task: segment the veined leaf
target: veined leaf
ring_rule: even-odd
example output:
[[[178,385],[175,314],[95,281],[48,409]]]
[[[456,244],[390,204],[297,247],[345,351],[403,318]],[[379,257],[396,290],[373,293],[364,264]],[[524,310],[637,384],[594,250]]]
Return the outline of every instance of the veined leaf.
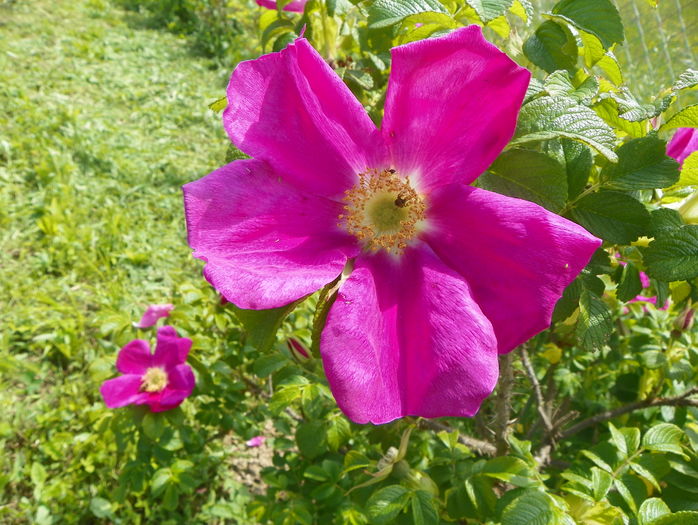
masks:
[[[513,0],[466,0],[466,3],[472,7],[477,13],[481,20],[486,23],[503,15],[512,4]]]
[[[580,346],[589,350],[596,350],[602,347],[606,342],[613,328],[613,321],[610,310],[604,302],[596,295],[585,289],[581,292],[579,304],[579,316],[576,329],[576,333]]]
[[[368,17],[369,28],[378,28],[390,26],[402,21],[405,18],[411,15],[428,12],[449,14],[442,3],[437,0],[377,0],[369,6]]]
[[[687,225],[656,238],[650,244],[643,254],[649,277],[668,282],[691,279],[698,276],[698,225]]]
[[[610,48],[614,43],[622,43],[624,39],[624,29],[620,15],[614,4],[609,0],[562,0],[553,7],[552,13],[557,16],[569,22],[579,29],[597,36],[601,41],[606,49]]]
[[[673,159],[666,155],[666,142],[652,136],[631,140],[619,148],[617,152],[619,161],[615,164],[608,165],[601,173],[601,179],[608,181],[605,185],[610,188],[622,190],[635,190],[661,188],[669,187],[679,180],[679,164]]]
[[[674,115],[664,124],[659,129],[660,132],[682,127],[697,128],[698,126],[698,104],[686,107]]]
[[[379,524],[384,524],[391,523],[393,519],[397,516],[408,503],[410,498],[408,489],[400,485],[391,485],[374,492],[368,500],[366,506],[368,515],[371,517],[373,523]]]
[[[540,491],[531,489],[524,492],[505,507],[502,512],[501,525],[523,525],[544,524],[553,523],[554,517],[554,509],[549,497],[544,493]]]
[[[685,89],[689,89],[698,86],[698,70],[693,69],[689,68],[681,74],[675,83],[673,87],[673,91],[677,91]]]
[[[692,153],[685,159],[681,168],[679,179],[675,187],[698,186],[698,151]]]
[[[668,452],[673,452],[677,454],[684,454],[681,445],[681,440],[683,433],[681,429],[675,425],[668,423],[660,423],[650,428],[643,437],[642,442],[643,446],[652,450],[656,450]]]
[[[618,244],[627,244],[646,234],[649,226],[650,216],[644,205],[629,195],[613,191],[601,191],[586,196],[577,202],[572,211],[572,215],[578,222],[592,233],[610,242]]]
[[[639,525],[649,525],[654,520],[659,517],[670,513],[671,511],[664,501],[658,498],[650,498],[643,502],[640,507],[638,514],[639,521]]]
[[[542,23],[523,45],[523,51],[526,57],[537,66],[550,73],[557,70],[574,69],[577,61],[578,51],[576,43],[568,28],[560,25],[553,21],[548,20]]]

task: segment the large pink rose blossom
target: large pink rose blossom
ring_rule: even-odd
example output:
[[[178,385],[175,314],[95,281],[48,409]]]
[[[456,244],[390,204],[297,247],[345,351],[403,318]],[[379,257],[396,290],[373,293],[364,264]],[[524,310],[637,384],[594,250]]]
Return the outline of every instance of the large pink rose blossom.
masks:
[[[120,350],[115,367],[124,375],[105,381],[100,390],[106,404],[110,408],[117,408],[132,404],[138,405],[147,404],[153,412],[167,411],[178,406],[191,394],[195,385],[195,379],[191,367],[185,363],[192,342],[189,338],[179,337],[172,326],[164,326],[157,330],[157,342],[155,352],[151,354],[148,342],[138,339],[130,342]]]
[[[308,0],[293,0],[282,9],[285,11],[302,13],[306,4]],[[277,4],[276,0],[255,0],[258,5],[265,8],[275,10],[277,9]]]
[[[553,309],[564,289],[586,264],[601,242],[579,226],[532,203],[468,186],[489,166],[511,138],[531,74],[484,39],[480,28],[471,25],[440,37],[394,47],[382,126],[379,130],[343,82],[304,38],[281,50],[238,65],[229,83],[223,124],[233,143],[254,159],[235,161],[184,187],[189,242],[196,257],[205,260],[204,275],[229,301],[245,309],[267,309],[286,305],[343,276],[319,343],[328,382],[340,408],[355,422],[385,423],[403,416],[473,416],[498,381],[498,357],[549,326]]]
[[[685,159],[692,153],[698,150],[698,129],[694,128],[679,128],[674,134],[672,138],[667,145],[666,154],[673,158],[682,165]]]

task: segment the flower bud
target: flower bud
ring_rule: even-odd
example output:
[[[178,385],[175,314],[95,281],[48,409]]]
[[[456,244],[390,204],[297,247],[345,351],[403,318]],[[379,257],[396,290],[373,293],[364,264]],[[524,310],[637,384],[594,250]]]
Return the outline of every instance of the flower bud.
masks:
[[[308,350],[298,339],[292,337],[287,340],[287,346],[293,357],[297,359],[302,362],[306,361],[310,359],[310,353]]]
[[[676,318],[674,322],[674,329],[680,332],[684,332],[690,330],[694,323],[694,317],[695,311],[692,306],[687,306]]]

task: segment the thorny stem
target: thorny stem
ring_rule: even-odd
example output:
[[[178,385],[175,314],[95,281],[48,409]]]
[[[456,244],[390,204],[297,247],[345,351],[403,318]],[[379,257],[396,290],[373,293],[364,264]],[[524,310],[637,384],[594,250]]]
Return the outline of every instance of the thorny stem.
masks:
[[[496,451],[497,455],[504,455],[508,450],[508,428],[511,410],[511,398],[513,383],[513,352],[499,356],[500,374],[496,404],[495,433],[496,431]]]
[[[539,414],[547,433],[551,438],[554,431],[554,428],[549,415],[546,410],[546,404],[542,394],[541,387],[529,358],[526,348],[522,346],[521,351],[521,357],[524,368],[532,384]]]
[[[689,399],[689,397],[698,394],[698,387],[695,387],[678,396],[667,398],[650,398],[625,405],[618,408],[600,413],[584,420],[569,428],[560,435],[563,440],[589,427],[601,422],[606,421],[627,413],[651,407],[660,406],[687,406],[698,407],[698,399]]]

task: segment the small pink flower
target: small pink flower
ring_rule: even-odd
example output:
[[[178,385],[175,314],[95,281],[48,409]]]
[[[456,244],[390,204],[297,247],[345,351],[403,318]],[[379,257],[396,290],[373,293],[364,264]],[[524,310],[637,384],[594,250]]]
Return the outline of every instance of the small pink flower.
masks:
[[[698,150],[698,129],[694,128],[679,128],[674,134],[672,138],[667,145],[666,154],[673,158],[682,165],[685,159],[692,153]]]
[[[308,0],[293,0],[282,9],[285,11],[292,12],[296,12],[300,13],[304,11],[304,7]],[[277,9],[277,2],[274,0],[255,0],[258,5],[265,8],[275,10]]]
[[[130,342],[120,350],[115,367],[124,375],[105,381],[99,389],[108,408],[117,408],[132,404],[138,405],[147,404],[153,412],[165,411],[176,407],[191,394],[195,385],[195,378],[191,367],[185,363],[192,341],[188,338],[178,337],[174,327],[164,326],[158,329],[155,353],[151,354],[148,342],[138,339]]]
[[[262,445],[266,441],[266,437],[262,435],[259,435],[254,437],[247,441],[246,440],[246,445],[249,447],[258,447]]]
[[[356,423],[385,423],[406,415],[430,417],[474,415],[498,381],[498,354],[507,352],[549,326],[553,310],[565,287],[579,274],[601,242],[578,225],[533,203],[469,186],[493,162],[512,137],[531,74],[485,40],[479,27],[469,26],[438,37],[394,47],[382,125],[378,129],[354,94],[303,37],[281,51],[240,63],[232,74],[222,123],[235,146],[254,158],[236,161],[184,187],[188,240],[195,257],[205,260],[204,277],[240,309],[280,308],[317,290],[345,274],[321,335],[320,351],[331,390],[341,410]]]
[[[174,307],[172,304],[150,304],[147,308],[139,322],[134,325],[138,328],[146,328],[154,326],[160,318],[164,318],[169,316]]]

